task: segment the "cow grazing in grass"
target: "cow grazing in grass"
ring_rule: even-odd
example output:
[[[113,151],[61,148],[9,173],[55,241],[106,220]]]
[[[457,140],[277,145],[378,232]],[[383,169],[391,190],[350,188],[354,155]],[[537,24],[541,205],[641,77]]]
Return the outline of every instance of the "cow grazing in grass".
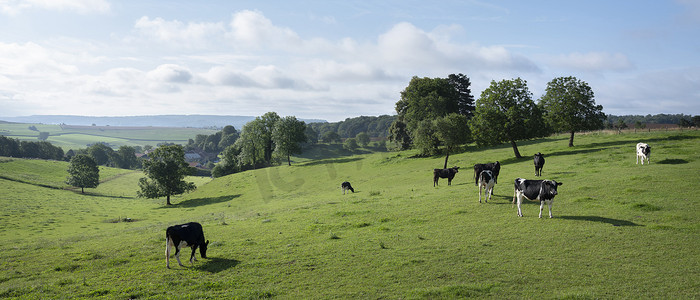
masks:
[[[644,143],[638,143],[636,146],[637,159],[636,163],[639,164],[640,157],[642,165],[644,165],[644,161],[646,158],[647,164],[649,164],[649,160],[651,149],[651,148],[648,144]]]
[[[482,187],[485,191],[485,202],[491,199],[492,191],[495,184],[495,178],[491,170],[483,170],[479,176],[479,201],[481,204],[481,195]]]
[[[434,169],[434,187],[438,185],[438,182],[439,178],[447,178],[448,180],[448,185],[451,185],[451,182],[455,175],[458,171],[459,167],[455,166],[455,167],[444,169]]]
[[[545,163],[545,160],[542,154],[538,152],[538,153],[534,155],[535,177],[536,176],[541,176],[542,170]]]
[[[195,253],[196,249],[199,248],[201,257],[206,259],[206,253],[209,242],[208,240],[205,242],[203,231],[201,224],[194,222],[189,222],[191,223],[171,226],[166,229],[166,267],[170,268],[169,264],[170,252],[171,247],[175,247],[175,256],[179,265],[184,267],[179,258],[180,250],[185,247],[191,247],[192,250],[190,260],[191,265],[195,260],[196,262]]]
[[[539,217],[541,218],[544,205],[546,203],[549,208],[549,217],[552,218],[552,204],[554,197],[558,194],[557,187],[563,183],[552,180],[528,180],[520,178],[517,178],[514,183],[515,192],[514,193],[513,203],[517,203],[518,216],[522,217],[521,204],[524,198],[533,201],[540,201],[540,212]]]
[[[348,189],[354,193],[354,189],[349,182],[345,181],[346,182],[341,183],[341,188],[342,190],[344,196],[346,192]]]

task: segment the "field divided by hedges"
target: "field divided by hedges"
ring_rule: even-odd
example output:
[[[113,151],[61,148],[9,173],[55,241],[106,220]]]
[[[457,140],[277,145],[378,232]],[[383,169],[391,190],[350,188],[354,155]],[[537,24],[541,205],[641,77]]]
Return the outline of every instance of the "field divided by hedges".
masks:
[[[87,195],[1,178],[0,251],[0,297],[47,298],[163,299],[240,298],[387,298],[391,299],[482,298],[554,298],[577,299],[614,298],[700,298],[700,239],[699,207],[700,133],[691,131],[613,135],[597,134],[576,136],[576,147],[568,148],[566,135],[518,143],[524,159],[514,159],[510,145],[488,148],[468,147],[465,152],[450,156],[450,164],[462,167],[450,187],[444,179],[437,188],[432,185],[432,168],[441,167],[445,157],[413,158],[411,151],[378,153],[311,161],[304,159],[293,165],[249,171],[212,180],[199,178],[197,191],[173,199],[173,207],[165,207],[163,199],[149,200],[134,197],[140,172],[114,173],[96,189],[86,189]],[[537,219],[539,204],[530,202],[523,207],[524,218],[518,218],[511,204],[514,177],[535,178],[531,155],[541,151],[547,159],[543,177],[563,182],[554,204],[554,219]],[[164,233],[166,226],[196,220],[204,225],[206,237],[211,241],[208,259],[201,259],[192,266],[164,268]],[[470,165],[499,160],[503,165],[492,202],[479,204]],[[47,176],[33,176],[31,181],[54,185],[67,167],[44,161]],[[640,140],[652,145],[651,165],[635,165],[634,145]],[[0,174],[20,178],[26,171],[18,165],[42,162],[15,160],[0,164]],[[342,196],[338,185],[345,180],[352,182],[357,192]]]

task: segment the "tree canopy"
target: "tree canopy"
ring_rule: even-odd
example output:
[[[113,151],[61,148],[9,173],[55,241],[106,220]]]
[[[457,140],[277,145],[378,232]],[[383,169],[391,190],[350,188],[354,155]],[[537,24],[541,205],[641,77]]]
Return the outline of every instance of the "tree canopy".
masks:
[[[540,102],[544,112],[544,119],[555,131],[570,132],[569,147],[573,147],[574,135],[576,131],[603,129],[606,116],[602,111],[603,107],[595,104],[594,93],[588,84],[574,77],[558,77],[549,82],[547,85],[545,94],[541,97]]]
[[[68,170],[69,177],[68,175],[66,183],[72,186],[81,188],[81,193],[84,193],[84,188],[96,188],[99,184],[99,169],[97,164],[94,159],[87,155],[83,154],[78,154],[71,159]]]
[[[293,116],[288,116],[278,120],[274,126],[272,133],[272,139],[275,145],[275,152],[282,157],[286,157],[289,166],[291,166],[291,162],[290,155],[301,153],[301,143],[306,141],[306,126],[305,122],[297,120],[297,118]]]
[[[168,145],[159,147],[149,154],[149,159],[143,162],[143,169],[146,177],[139,179],[139,185],[141,189],[138,193],[139,197],[154,198],[167,197],[166,204],[171,205],[170,196],[180,194],[194,190],[196,187],[194,183],[184,181],[185,176],[189,175],[189,167],[184,158],[184,151],[182,145]]]
[[[489,87],[483,91],[480,97],[476,102],[475,116],[468,122],[477,145],[495,145],[504,142],[510,142],[516,158],[521,157],[517,147],[516,141],[546,136],[548,131],[539,108],[532,99],[532,95],[527,86],[527,82],[519,78],[510,80],[492,81]]]

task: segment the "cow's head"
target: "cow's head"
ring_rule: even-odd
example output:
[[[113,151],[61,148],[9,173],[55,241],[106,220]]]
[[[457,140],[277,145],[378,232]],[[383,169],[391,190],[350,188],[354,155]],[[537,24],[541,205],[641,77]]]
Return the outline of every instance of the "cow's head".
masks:
[[[540,197],[541,200],[550,200],[554,198],[558,193],[556,188],[564,183],[553,181],[555,180],[544,180],[542,183],[542,187]]]
[[[459,168],[458,166],[455,166],[451,168],[454,172],[455,173],[457,173]]]
[[[200,245],[200,254],[202,258],[206,258],[206,253],[209,242],[209,240],[208,240],[202,245]]]

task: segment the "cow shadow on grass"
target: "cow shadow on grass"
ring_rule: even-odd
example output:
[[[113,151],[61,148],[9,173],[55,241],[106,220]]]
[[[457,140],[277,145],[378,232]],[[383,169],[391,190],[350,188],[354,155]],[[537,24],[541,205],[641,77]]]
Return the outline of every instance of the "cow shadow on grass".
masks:
[[[161,207],[159,208],[188,208],[201,206],[219,203],[226,202],[232,200],[241,196],[242,195],[238,194],[234,195],[227,195],[216,197],[212,197],[189,199],[169,206]]]
[[[604,223],[609,224],[615,226],[644,226],[630,221],[602,217],[596,216],[554,216],[561,219],[569,220],[582,221],[587,221]]]
[[[220,258],[214,257],[210,257],[206,259],[202,259],[203,263],[196,266],[195,265],[195,269],[212,273],[218,273],[227,270],[236,266],[242,262],[234,259]]]

